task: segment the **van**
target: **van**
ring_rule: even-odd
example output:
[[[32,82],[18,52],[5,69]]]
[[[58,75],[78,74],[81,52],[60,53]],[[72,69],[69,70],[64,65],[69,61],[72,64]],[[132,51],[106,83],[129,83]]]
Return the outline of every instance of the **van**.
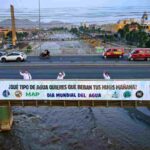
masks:
[[[122,58],[124,54],[124,48],[110,48],[106,49],[103,53],[103,57],[106,59],[107,58]]]
[[[137,48],[133,50],[132,50],[128,57],[128,60],[132,60],[130,61],[137,60],[145,60],[150,61],[150,48]]]

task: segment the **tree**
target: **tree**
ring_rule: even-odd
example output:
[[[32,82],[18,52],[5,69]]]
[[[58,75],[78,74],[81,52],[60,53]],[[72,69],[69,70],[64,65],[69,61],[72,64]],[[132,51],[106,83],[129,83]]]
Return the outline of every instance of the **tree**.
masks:
[[[17,38],[18,40],[22,40],[24,37],[28,36],[28,33],[26,32],[22,32],[18,33],[17,31]]]
[[[32,51],[32,47],[33,46],[29,45],[27,47],[26,53],[30,53]]]
[[[31,45],[28,45],[27,48],[27,50],[31,50],[32,49]]]
[[[149,38],[147,33],[142,31],[140,31],[139,34],[139,47],[145,47],[145,45],[147,41]]]
[[[72,34],[77,34],[78,33],[78,29],[76,28],[71,28],[70,32],[74,33]]]
[[[145,46],[146,48],[150,48],[150,39],[146,42]]]
[[[9,31],[6,36],[8,37],[6,38],[12,38],[12,31]]]

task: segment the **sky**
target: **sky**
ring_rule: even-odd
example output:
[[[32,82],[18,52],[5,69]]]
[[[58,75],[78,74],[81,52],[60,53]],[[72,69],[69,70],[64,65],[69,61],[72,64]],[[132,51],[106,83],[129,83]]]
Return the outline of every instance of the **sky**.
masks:
[[[150,5],[150,0],[40,0],[41,2],[41,8],[48,8],[71,7],[98,7],[121,6],[145,6]],[[14,8],[38,8],[38,4],[39,0],[0,0],[0,9],[7,8],[9,8],[11,3],[12,4],[16,7]]]

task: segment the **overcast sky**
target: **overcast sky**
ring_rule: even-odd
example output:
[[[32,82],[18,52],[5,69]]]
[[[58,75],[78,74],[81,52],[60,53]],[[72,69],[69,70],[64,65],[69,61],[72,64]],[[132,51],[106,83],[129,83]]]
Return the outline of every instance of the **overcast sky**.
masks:
[[[65,7],[90,7],[95,6],[99,7],[112,6],[145,6],[150,5],[150,0],[40,0],[41,2],[41,8],[48,8]],[[38,8],[38,4],[39,0],[0,0],[0,8],[9,8],[11,3],[12,4],[16,7],[14,8]]]

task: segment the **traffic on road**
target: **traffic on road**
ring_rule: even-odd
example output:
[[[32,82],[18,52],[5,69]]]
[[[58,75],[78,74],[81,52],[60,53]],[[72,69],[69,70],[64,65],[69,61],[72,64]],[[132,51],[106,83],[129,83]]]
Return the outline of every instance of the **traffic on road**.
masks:
[[[119,48],[111,47],[113,48],[109,48],[105,49],[103,53],[96,56],[100,56],[106,60],[108,57],[111,61],[113,58],[114,60],[118,59],[122,61],[126,61],[127,60],[131,61],[138,60],[143,60],[150,61],[150,49],[148,48],[137,48],[133,49],[130,53],[126,54],[124,48]],[[8,52],[4,51],[0,51],[0,61],[2,62],[11,61],[15,61],[19,62],[26,61],[27,59],[27,55],[25,53],[17,51]],[[47,59],[52,59],[50,58],[54,56],[51,56],[49,49],[45,49],[44,51],[40,53],[39,58],[43,58],[44,61],[45,57]],[[77,55],[75,56],[70,56],[73,57],[71,58],[76,57],[77,60],[79,56]],[[93,57],[93,55],[87,55],[85,56]],[[38,56],[32,56],[32,58],[36,57]],[[54,57],[56,57],[55,55]],[[100,58],[99,59],[100,61]],[[94,62],[94,59],[93,60]]]

